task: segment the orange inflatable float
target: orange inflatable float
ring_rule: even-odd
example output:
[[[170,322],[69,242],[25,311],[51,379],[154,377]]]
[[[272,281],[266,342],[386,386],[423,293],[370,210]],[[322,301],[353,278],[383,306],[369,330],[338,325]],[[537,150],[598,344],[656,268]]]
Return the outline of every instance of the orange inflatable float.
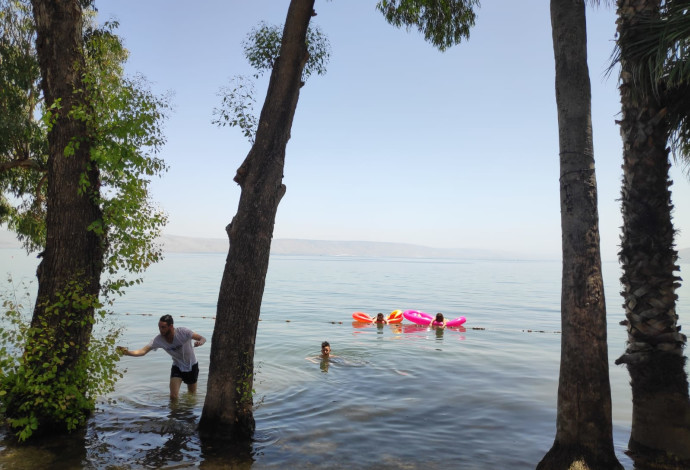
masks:
[[[364,323],[375,323],[375,318],[363,312],[355,312],[352,314],[353,320]],[[395,310],[389,314],[386,318],[386,322],[389,324],[394,324],[401,323],[403,319],[402,310]]]

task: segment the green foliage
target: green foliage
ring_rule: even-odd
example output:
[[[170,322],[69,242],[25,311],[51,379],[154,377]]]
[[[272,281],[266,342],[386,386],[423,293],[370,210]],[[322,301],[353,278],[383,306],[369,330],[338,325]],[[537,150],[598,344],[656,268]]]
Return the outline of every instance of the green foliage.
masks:
[[[121,331],[109,323],[109,315],[101,308],[97,299],[85,294],[78,283],[72,282],[58,296],[56,302],[46,309],[46,315],[32,327],[29,322],[31,299],[25,286],[26,293],[23,299],[17,299],[17,290],[10,279],[11,290],[3,295],[3,310],[0,314],[0,411],[20,442],[42,431],[43,426],[54,428],[59,427],[68,432],[81,427],[94,409],[96,398],[113,390],[116,380],[123,375],[117,368],[119,356],[115,350],[115,344]],[[87,348],[72,332],[79,331],[73,326],[92,321],[99,327],[99,334],[94,335]],[[85,320],[81,315],[82,310],[94,307],[99,310],[95,320]],[[73,362],[67,366],[66,361],[73,357]]]
[[[247,405],[252,405],[253,397],[256,391],[252,386],[253,382],[253,361],[249,359],[249,354],[245,352],[244,355],[244,371],[242,378],[236,385],[236,391],[239,397],[239,401],[238,405],[244,404]]]
[[[282,31],[279,25],[268,25],[262,21],[259,26],[252,29],[247,35],[246,39],[241,43],[243,48],[244,54],[249,63],[256,71],[255,79],[266,71],[273,68],[274,62],[279,55],[282,37]]]
[[[45,242],[44,217],[47,185],[45,180],[47,157],[47,127],[44,121],[35,117],[44,113],[42,97],[39,85],[39,67],[34,45],[34,29],[30,14],[31,8],[29,0],[0,0],[0,224],[6,223],[10,229],[15,231],[28,250],[35,250]]]
[[[415,25],[419,32],[423,34],[426,40],[442,51],[461,42],[463,38],[468,39],[471,27],[474,26],[475,18],[474,7],[479,7],[480,0],[380,0],[375,7],[384,15],[387,21],[394,26],[410,28]]]
[[[669,140],[670,147],[676,160],[683,161],[690,167],[690,13],[687,0],[668,0],[663,2],[660,9],[647,12],[643,15],[638,13],[635,21],[625,28],[621,28],[612,57],[612,62],[609,71],[624,58],[632,74],[632,79],[635,86],[629,89],[638,100],[646,95],[659,99],[663,95],[662,100],[671,134]]]
[[[128,56],[118,36],[113,33],[118,23],[106,23],[102,29],[92,29],[87,32],[86,71],[84,75],[88,108],[75,108],[72,115],[86,121],[94,143],[91,150],[91,160],[100,172],[102,219],[89,228],[108,240],[106,268],[110,276],[104,284],[107,292],[122,293],[122,288],[140,280],[128,280],[121,273],[140,273],[162,257],[161,247],[155,243],[168,217],[151,203],[149,192],[150,177],[161,175],[168,168],[163,160],[156,156],[166,141],[160,125],[170,107],[168,98],[154,96],[143,77],[126,78],[123,74],[122,65]]]
[[[161,247],[155,242],[167,220],[166,215],[150,201],[149,185],[152,177],[160,175],[168,169],[163,160],[156,156],[165,142],[161,126],[170,107],[168,97],[154,96],[143,76],[125,77],[123,69],[128,53],[115,33],[118,23],[106,23],[98,28],[94,23],[95,11],[85,11],[84,45],[86,67],[82,74],[86,105],[74,107],[69,116],[87,122],[91,152],[92,165],[100,174],[99,202],[104,217],[90,226],[107,244],[105,266],[109,277],[103,283],[105,293],[122,293],[123,288],[141,280],[137,277],[129,279],[125,273],[139,274],[162,257]],[[40,90],[40,72],[34,45],[35,35],[29,2],[25,0],[0,0],[0,35],[0,159],[0,224],[5,223],[16,233],[28,251],[41,251],[45,245],[46,233],[45,222],[47,178],[47,134],[60,107],[59,100],[46,110]],[[85,173],[75,187],[82,194],[90,192],[89,181]],[[65,158],[71,155],[83,142],[71,141],[64,150]]]
[[[221,107],[213,110],[214,118],[211,123],[221,126],[239,127],[242,131],[243,135],[253,144],[258,126],[258,119],[254,111],[254,104],[256,103],[254,82],[246,76],[235,76],[232,81],[232,85],[221,88],[218,94],[222,99]]]
[[[253,395],[256,391],[252,388],[251,384],[252,378],[252,374],[248,372],[243,378],[236,386],[236,390],[239,395],[240,399],[240,403],[251,403]]]
[[[258,27],[253,28],[242,43],[244,54],[249,63],[256,71],[255,78],[273,68],[275,61],[279,56],[282,38],[282,27],[278,25],[271,25],[261,22]],[[321,75],[326,74],[326,66],[330,58],[330,43],[327,37],[317,25],[310,25],[307,31],[306,43],[309,56],[304,68],[302,77],[304,82],[314,73]]]
[[[255,87],[251,79],[245,76],[238,75],[233,78],[230,85],[221,88],[217,95],[221,97],[221,106],[213,110],[214,118],[211,123],[221,126],[238,127],[249,141],[253,144],[258,124],[258,117],[254,114],[255,94]],[[255,70],[253,77],[257,79],[265,72],[272,69],[276,60],[279,56],[282,38],[282,27],[275,25],[271,25],[261,22],[258,27],[253,28],[242,43],[244,54],[249,63]],[[310,25],[307,31],[306,43],[309,56],[302,73],[302,81],[306,82],[312,74],[324,75],[330,58],[331,47],[327,37],[317,25]]]
[[[85,69],[80,71],[83,85],[80,102],[85,104],[71,108],[69,118],[85,121],[87,128],[87,139],[70,141],[62,155],[68,159],[79,146],[89,145],[90,167],[72,187],[81,194],[96,195],[103,216],[89,227],[106,247],[104,264],[108,277],[102,284],[105,300],[140,279],[129,280],[128,275],[138,274],[161,257],[161,248],[155,244],[167,216],[150,202],[149,185],[152,177],[161,175],[167,167],[157,155],[164,142],[161,125],[169,108],[168,99],[153,95],[142,77],[126,78],[122,66],[128,53],[115,33],[116,22],[97,27],[93,24],[94,11],[86,11],[84,35]],[[96,397],[109,392],[120,375],[115,366],[119,357],[115,348],[119,329],[104,330],[109,318],[97,296],[86,294],[84,280],[70,282],[51,298],[50,305],[38,305],[31,324],[22,313],[28,308],[12,297],[5,302],[4,312],[0,313],[0,410],[20,440],[25,440],[42,429],[73,430],[82,426],[94,407]],[[0,221],[17,232],[29,251],[44,247],[46,236],[47,136],[62,104],[58,100],[46,109],[39,87],[40,79],[34,42],[35,34],[28,0],[0,0],[0,151]],[[91,188],[86,172],[98,173],[98,188]],[[93,326],[99,326],[97,333],[91,337]]]

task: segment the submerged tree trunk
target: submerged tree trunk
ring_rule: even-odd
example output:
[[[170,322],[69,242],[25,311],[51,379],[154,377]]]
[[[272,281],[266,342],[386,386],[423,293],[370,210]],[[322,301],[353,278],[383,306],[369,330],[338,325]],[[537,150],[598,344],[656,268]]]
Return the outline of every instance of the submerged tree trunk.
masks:
[[[556,437],[553,446],[536,468],[545,469],[568,469],[578,462],[581,468],[598,469],[623,469],[615,456],[612,433],[611,396],[608,363],[606,314],[600,255],[598,220],[597,195],[591,124],[591,96],[586,47],[586,25],[584,0],[551,0],[552,33],[556,71],[556,92],[559,128],[562,249],[562,275],[561,320],[562,324],[561,359],[558,393]]]
[[[100,277],[103,265],[104,239],[88,228],[95,222],[101,220],[101,213],[98,203],[99,184],[98,171],[90,160],[90,143],[85,122],[68,114],[77,106],[83,106],[85,101],[82,79],[84,63],[81,2],[77,0],[32,0],[34,18],[37,35],[37,51],[42,77],[42,87],[47,107],[55,106],[53,110],[54,121],[48,133],[49,148],[46,229],[46,245],[38,271],[38,293],[31,326],[43,329],[45,338],[55,341],[48,352],[61,364],[59,369],[63,372],[74,368],[88,347],[94,314],[94,307],[100,291]],[[60,430],[65,423],[43,423],[44,432],[53,425]],[[48,358],[39,355],[35,357],[37,367]],[[30,341],[27,345],[28,352],[39,345]],[[86,390],[79,383],[76,390]],[[64,351],[62,344],[69,346]]]
[[[677,253],[674,247],[674,231],[671,215],[672,207],[669,174],[669,152],[667,147],[670,133],[663,102],[666,98],[662,87],[656,95],[652,89],[640,90],[641,84],[632,78],[636,60],[621,40],[621,76],[620,91],[622,108],[621,133],[623,141],[623,179],[622,194],[623,232],[619,257],[623,268],[622,285],[628,329],[628,341],[626,352],[617,362],[626,364],[631,377],[633,407],[632,426],[629,448],[637,465],[643,468],[690,468],[690,402],[683,350],[686,340],[677,323],[676,305],[678,281]],[[631,26],[642,18],[659,14],[660,0],[618,0],[618,28],[620,35],[629,34]]]
[[[256,335],[269,258],[271,242],[278,205],[285,192],[285,187],[282,183],[285,153],[300,92],[302,71],[307,61],[306,33],[313,13],[314,0],[291,0],[285,24],[279,58],[275,61],[259,123],[255,143],[235,176],[235,181],[242,187],[237,213],[227,228],[230,245],[220,289],[211,349],[207,392],[199,427],[203,437],[244,441],[252,439],[255,428],[253,413],[253,367]]]

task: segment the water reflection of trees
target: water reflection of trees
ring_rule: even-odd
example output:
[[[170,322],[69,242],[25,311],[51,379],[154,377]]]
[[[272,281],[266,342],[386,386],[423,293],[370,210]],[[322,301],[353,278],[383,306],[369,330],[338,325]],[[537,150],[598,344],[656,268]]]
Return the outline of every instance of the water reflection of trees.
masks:
[[[233,442],[201,440],[197,429],[199,417],[198,396],[183,393],[176,402],[168,402],[167,411],[164,404],[150,407],[143,405],[129,406],[122,401],[117,409],[106,407],[104,412],[95,414],[85,438],[80,440],[71,435],[62,440],[53,438],[50,442],[51,449],[44,449],[20,459],[11,458],[12,465],[18,461],[29,462],[29,466],[10,466],[18,469],[53,468],[169,468],[250,469],[254,461],[252,444],[237,447]],[[0,468],[4,468],[2,458],[0,454]],[[53,448],[60,445],[60,450]]]
[[[0,469],[29,470],[48,468],[66,469],[81,468],[80,463],[86,460],[86,439],[84,430],[80,430],[73,433],[56,436],[36,437],[30,443],[19,444],[10,436],[8,428],[3,428],[0,432]]]
[[[148,429],[147,433],[156,434],[164,440],[163,444],[146,450],[141,458],[136,462],[147,468],[160,468],[168,466],[172,462],[182,462],[195,459],[198,454],[199,447],[196,429],[198,416],[194,412],[195,403],[187,401],[184,396],[178,401],[171,401],[169,405],[169,411],[165,420],[155,423]]]

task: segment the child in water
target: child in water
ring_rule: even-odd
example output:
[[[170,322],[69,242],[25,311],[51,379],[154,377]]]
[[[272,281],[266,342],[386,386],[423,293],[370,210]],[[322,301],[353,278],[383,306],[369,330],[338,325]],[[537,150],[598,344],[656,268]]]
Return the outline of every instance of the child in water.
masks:
[[[384,318],[384,314],[382,313],[378,313],[376,318],[374,321],[374,323],[381,324],[387,324],[387,320]]]
[[[337,356],[331,354],[331,347],[328,341],[323,341],[321,344],[321,354],[318,356],[313,356],[305,358],[310,362],[317,363],[321,362],[322,364],[326,363],[327,364],[332,358],[336,358]]]
[[[331,347],[328,341],[324,341],[321,345],[321,354],[320,358],[323,359],[328,359],[337,356],[333,356],[329,353],[331,353]]]
[[[432,320],[431,326],[439,326],[444,329],[446,325],[446,321],[442,313],[438,313],[437,312],[436,317],[433,322]]]

